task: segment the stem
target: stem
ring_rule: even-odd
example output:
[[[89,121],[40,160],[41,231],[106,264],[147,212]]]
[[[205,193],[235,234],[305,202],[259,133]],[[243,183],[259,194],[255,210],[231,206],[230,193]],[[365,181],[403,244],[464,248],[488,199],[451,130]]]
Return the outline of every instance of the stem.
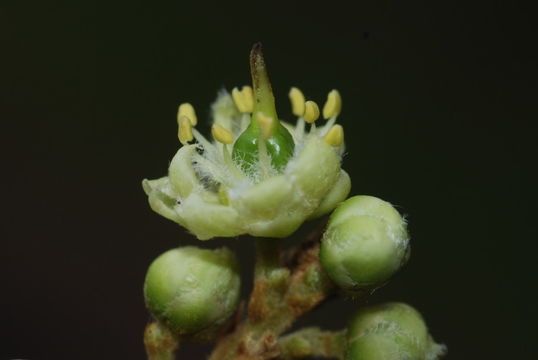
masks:
[[[146,352],[149,360],[174,360],[175,358],[174,354],[179,345],[178,341],[170,331],[164,326],[157,322],[154,322],[147,325],[144,334],[144,343],[146,348]]]
[[[280,349],[278,339],[280,335],[291,327],[295,320],[315,307],[329,296],[334,293],[335,288],[324,272],[319,261],[319,238],[322,231],[322,226],[308,237],[307,241],[295,255],[293,261],[293,271],[282,265],[280,253],[282,240],[256,238],[256,258],[254,287],[248,307],[248,318],[231,333],[220,339],[209,360],[260,360],[277,359],[280,355]]]
[[[256,238],[256,260],[254,278],[254,287],[249,304],[249,320],[254,323],[261,322],[268,319],[278,306],[286,289],[286,287],[289,277],[289,269],[280,266],[280,255],[282,240],[270,238]]]
[[[234,332],[221,339],[211,355],[210,360],[229,360],[233,359],[250,360],[255,360],[271,359],[278,355],[277,340],[277,334],[268,320],[272,318],[275,310],[280,307],[289,277],[289,269],[280,267],[280,251],[282,240],[270,238],[256,238],[256,260],[254,272],[254,287],[248,306],[248,318],[236,328]]]
[[[284,300],[287,308],[293,313],[284,319],[286,323],[282,330],[283,331],[289,328],[295,320],[310,311],[328,297],[334,294],[336,289],[335,286],[325,273],[319,261],[319,242],[309,243],[310,247],[303,248],[298,257],[298,263],[293,272]]]
[[[255,238],[256,246],[256,253],[255,276],[255,281],[262,279],[267,279],[270,272],[278,268],[280,264],[280,252],[282,243],[282,239],[266,238]]]
[[[315,327],[311,327],[300,330],[281,338],[279,341],[280,354],[279,359],[283,360],[302,359],[308,357],[316,357],[331,358],[340,360],[344,359],[346,346],[346,330],[336,332],[324,331]]]

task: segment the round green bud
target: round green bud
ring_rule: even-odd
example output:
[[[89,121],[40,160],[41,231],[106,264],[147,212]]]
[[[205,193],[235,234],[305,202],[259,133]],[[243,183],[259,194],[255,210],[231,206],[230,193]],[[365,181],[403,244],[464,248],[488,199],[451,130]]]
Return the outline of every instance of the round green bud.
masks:
[[[431,360],[438,359],[445,351],[444,346],[436,344],[431,337],[421,315],[411,306],[401,303],[387,303],[362,309],[353,316],[348,327],[346,360]]]
[[[321,242],[320,255],[321,263],[331,279],[341,288],[350,293],[355,293],[365,289],[372,289],[382,285],[406,262],[409,255],[409,239],[406,229],[406,223],[399,213],[389,203],[372,196],[356,196],[346,200],[338,206],[329,219],[328,225]]]
[[[211,250],[188,246],[170,250],[157,257],[150,266],[147,273],[144,286],[144,294],[147,307],[154,316],[163,322],[172,330],[181,335],[192,335],[202,338],[209,337],[225,323],[235,311],[240,297],[240,280],[238,264],[235,254],[226,248]]]

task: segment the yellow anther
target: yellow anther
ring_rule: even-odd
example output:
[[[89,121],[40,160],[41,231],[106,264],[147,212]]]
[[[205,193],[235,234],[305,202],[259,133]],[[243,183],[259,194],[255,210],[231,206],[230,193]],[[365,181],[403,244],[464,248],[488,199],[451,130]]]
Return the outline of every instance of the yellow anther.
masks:
[[[211,129],[211,132],[214,139],[221,143],[226,144],[231,144],[233,141],[233,135],[227,130],[221,126],[216,124],[214,124]]]
[[[232,97],[234,102],[236,106],[240,112],[246,112],[246,106],[244,103],[244,101],[242,93],[236,86],[232,91]]]
[[[294,115],[300,117],[301,115],[302,117],[305,112],[305,98],[301,90],[295,87],[292,87],[289,92],[289,96],[291,103],[292,107],[292,111]]]
[[[267,139],[271,137],[273,132],[276,125],[276,124],[273,118],[267,116],[261,112],[257,112],[257,121],[260,127],[261,133],[261,135],[263,139]]]
[[[342,126],[337,124],[337,125],[332,126],[331,128],[325,136],[324,141],[330,145],[336,147],[338,147],[342,145],[344,140],[344,133],[343,128]]]
[[[192,126],[196,126],[197,122],[197,117],[195,111],[193,107],[190,103],[183,103],[179,106],[178,111],[178,123],[181,116],[185,116],[188,117]]]
[[[338,91],[339,90],[332,90],[328,95],[327,100],[323,108],[323,116],[326,120],[327,119],[337,116],[340,112],[341,111],[342,103],[341,97]]]
[[[252,87],[246,85],[242,87],[241,93],[243,94],[243,98],[246,110],[250,113],[253,111],[255,99],[254,100],[254,95]]]
[[[178,119],[178,137],[181,144],[185,145],[189,142],[193,140],[192,126],[192,122],[189,117],[185,116],[186,115],[181,115]]]
[[[241,113],[248,113],[253,111],[254,105],[254,96],[252,88],[249,86],[243,86],[241,91],[237,87],[232,90],[232,97],[236,106]]]
[[[315,102],[311,101],[306,101],[305,106],[304,116],[303,117],[306,122],[311,124],[315,122],[319,117],[320,113],[318,105]]]

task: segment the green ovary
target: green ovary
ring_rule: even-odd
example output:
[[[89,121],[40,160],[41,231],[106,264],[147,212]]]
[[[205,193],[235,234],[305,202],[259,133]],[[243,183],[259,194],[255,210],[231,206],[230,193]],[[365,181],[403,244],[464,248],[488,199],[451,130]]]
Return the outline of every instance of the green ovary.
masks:
[[[259,152],[260,129],[254,121],[251,121],[249,127],[239,136],[234,145],[232,156],[235,163],[247,174],[252,172],[258,162]],[[273,134],[269,139],[265,140],[265,145],[268,153],[271,159],[271,164],[278,172],[282,172],[293,154],[294,148],[293,138],[289,132],[282,124],[278,123]]]

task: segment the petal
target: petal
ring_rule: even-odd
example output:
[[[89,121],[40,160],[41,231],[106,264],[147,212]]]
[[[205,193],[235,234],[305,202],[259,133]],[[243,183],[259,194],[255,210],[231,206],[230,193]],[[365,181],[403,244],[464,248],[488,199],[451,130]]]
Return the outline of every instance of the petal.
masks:
[[[293,195],[293,185],[285,175],[280,175],[268,179],[249,188],[241,193],[234,205],[243,213],[249,217],[257,218],[261,217],[270,219],[278,214],[283,206]]]
[[[334,149],[317,136],[311,135],[307,140],[303,149],[297,156],[297,158],[290,162],[286,171],[292,179],[297,187],[311,203],[312,208],[316,208],[329,191],[336,181],[340,171],[340,158],[336,153]]]
[[[196,174],[192,165],[192,158],[196,153],[196,145],[186,145],[181,148],[172,159],[169,168],[169,172],[170,182],[174,190],[178,193],[181,198],[185,198],[192,192],[193,188],[200,186],[200,182]]]
[[[316,210],[309,216],[309,219],[314,219],[322,216],[330,212],[335,209],[337,205],[346,199],[350,191],[351,187],[351,180],[348,174],[342,169],[336,182],[330,190],[328,194],[323,198],[320,204]]]
[[[247,232],[251,235],[261,237],[266,237],[281,238],[289,236],[301,226],[305,219],[305,213],[301,211],[281,211],[277,217],[273,218],[268,218],[256,221],[252,221],[248,223],[248,228]]]
[[[240,201],[234,204],[240,208],[242,218],[248,233],[254,236],[271,237],[286,237],[293,233],[303,222],[308,213],[304,205],[305,200],[297,191],[289,177],[285,175],[280,175],[268,179],[258,184],[243,192]]]
[[[210,203],[205,200],[197,193],[193,193],[180,204],[176,205],[175,210],[185,224],[184,227],[193,233],[199,240],[206,240],[215,237],[230,237],[237,236],[245,232],[242,228],[240,219],[236,210],[229,206],[222,205],[218,204]]]
[[[166,218],[176,222],[185,227],[185,224],[175,211],[174,207],[176,204],[176,200],[170,193],[168,176],[155,180],[150,180],[144,179],[142,184],[145,192],[146,192],[151,209]]]

